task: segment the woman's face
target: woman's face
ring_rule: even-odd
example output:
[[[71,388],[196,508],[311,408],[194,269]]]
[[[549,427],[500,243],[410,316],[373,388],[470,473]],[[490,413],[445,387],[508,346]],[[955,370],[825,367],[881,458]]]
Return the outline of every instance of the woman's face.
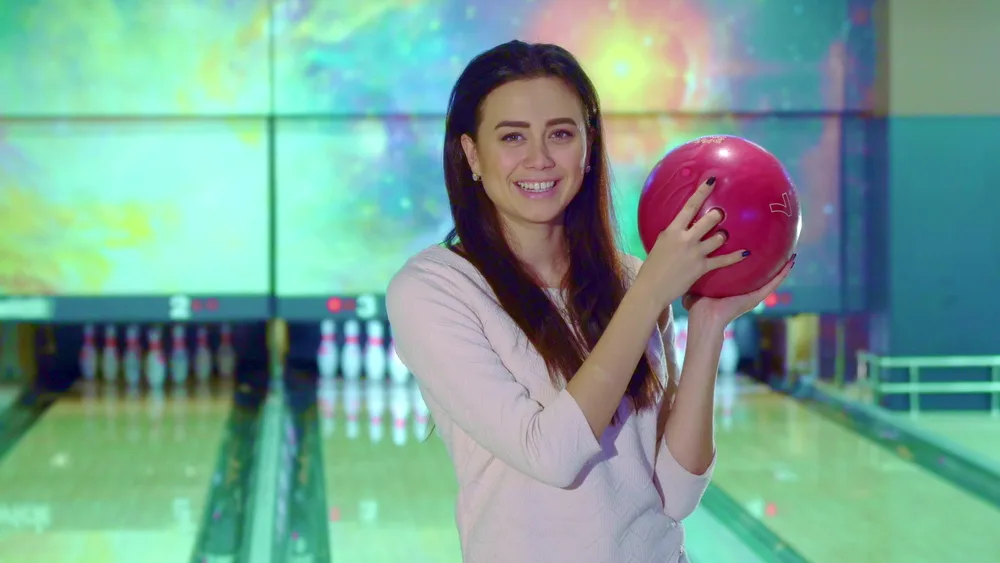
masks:
[[[506,224],[527,226],[544,224],[551,225],[561,224],[565,209],[580,189],[588,160],[587,127],[579,97],[560,79],[546,77],[511,82],[497,88],[488,95],[481,108],[482,117],[476,140],[463,135],[462,144],[472,171],[481,177],[481,183]]]

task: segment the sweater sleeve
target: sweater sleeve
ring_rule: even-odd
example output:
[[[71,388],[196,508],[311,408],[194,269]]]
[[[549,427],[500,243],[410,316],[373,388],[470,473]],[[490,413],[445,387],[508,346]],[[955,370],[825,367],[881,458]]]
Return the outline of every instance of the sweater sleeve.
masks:
[[[419,381],[423,391],[456,426],[504,463],[541,482],[563,488],[572,485],[588,460],[600,452],[601,448],[576,400],[565,389],[546,408],[537,402],[506,368],[486,337],[481,320],[462,297],[470,289],[455,282],[463,275],[446,266],[434,263],[424,266],[410,264],[394,277],[387,290],[386,307],[398,356]]]
[[[655,474],[663,495],[665,513],[675,521],[683,520],[696,509],[711,480],[717,457],[714,451],[712,461],[707,471],[700,475],[695,475],[679,464],[669,450],[665,440],[661,436],[655,463]],[[668,392],[664,393],[664,401],[671,401],[680,371],[674,346],[674,324],[672,308],[668,308],[664,325],[662,330],[664,350],[667,361]]]

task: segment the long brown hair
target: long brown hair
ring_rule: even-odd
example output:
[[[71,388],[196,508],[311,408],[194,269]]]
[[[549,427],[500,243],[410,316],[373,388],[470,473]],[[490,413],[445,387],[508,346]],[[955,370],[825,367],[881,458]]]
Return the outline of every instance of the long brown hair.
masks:
[[[604,144],[604,132],[597,91],[575,58],[561,46],[511,41],[480,54],[470,62],[458,79],[452,91],[447,115],[444,150],[444,172],[454,226],[443,243],[472,263],[484,277],[504,309],[543,358],[555,386],[572,378],[609,324],[628,287],[628,275],[618,244],[618,232],[611,199],[610,167]],[[484,99],[496,88],[510,81],[550,76],[564,80],[579,96],[583,106],[591,147],[589,162],[591,169],[584,177],[582,187],[564,212],[564,230],[569,256],[569,268],[563,281],[572,328],[565,322],[553,302],[509,246],[495,206],[480,185],[474,180],[460,142],[464,133],[477,140]],[[638,410],[653,406],[663,387],[645,357],[638,362],[626,392]]]

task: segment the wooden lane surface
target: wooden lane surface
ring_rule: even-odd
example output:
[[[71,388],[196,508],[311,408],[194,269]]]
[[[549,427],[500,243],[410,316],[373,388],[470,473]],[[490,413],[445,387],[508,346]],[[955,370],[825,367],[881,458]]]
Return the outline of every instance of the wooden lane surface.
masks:
[[[190,559],[231,401],[228,389],[201,389],[137,395],[121,391],[95,390],[58,400],[0,463],[0,561],[27,561],[95,563],[174,563]]]
[[[930,473],[783,396],[767,391],[744,395],[734,406],[733,423],[717,432],[719,458],[713,482],[762,518],[763,522],[811,562],[877,561],[881,563],[908,563],[923,561],[995,562],[1000,549],[1000,511]]]
[[[910,423],[953,442],[979,455],[988,462],[1000,467],[1000,418],[991,417],[988,413],[960,413],[956,412],[944,413],[925,412],[913,417],[906,415],[898,415],[900,419]]]
[[[322,385],[319,391],[320,428],[323,438],[324,476],[330,513],[331,552],[334,561],[364,561],[372,563],[460,563],[460,550],[454,516],[457,489],[453,470],[445,447],[437,435],[424,440],[429,431],[427,423],[416,416],[415,387],[411,384],[404,389],[390,385],[371,393],[365,385],[339,383]],[[702,508],[686,521],[688,548],[697,563],[752,563],[758,560],[737,537]],[[372,424],[371,415],[381,403],[385,405],[380,423]]]
[[[376,387],[375,393],[363,386],[343,383],[337,386],[323,385],[319,391],[320,422],[324,475],[330,519],[330,547],[333,561],[364,561],[368,563],[461,563],[460,550],[454,517],[454,506],[457,490],[454,472],[443,444],[436,436],[423,440],[430,429],[413,415],[414,385]],[[369,413],[379,412],[378,403],[385,405],[381,420],[373,424]],[[400,411],[400,420],[394,420],[392,404]]]
[[[966,412],[943,412],[925,411],[912,415],[908,412],[882,410],[882,411],[910,424],[953,442],[992,463],[1000,466],[1000,419],[980,411]],[[830,384],[821,382],[821,386],[827,393],[840,394],[850,399],[872,405],[872,397],[870,391],[858,385],[847,385],[842,389],[838,389]]]

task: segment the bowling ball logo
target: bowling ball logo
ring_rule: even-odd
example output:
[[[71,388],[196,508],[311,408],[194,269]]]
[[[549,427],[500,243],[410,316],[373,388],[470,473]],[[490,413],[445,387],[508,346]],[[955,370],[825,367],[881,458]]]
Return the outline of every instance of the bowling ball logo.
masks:
[[[695,190],[711,176],[716,178],[714,189],[693,221],[697,221],[712,209],[720,210],[724,217],[707,238],[722,230],[727,237],[726,242],[712,255],[719,255],[746,249],[751,254],[740,263],[707,273],[694,283],[690,293],[707,297],[720,298],[752,292],[764,286],[777,275],[796,251],[802,225],[802,219],[797,190],[785,168],[775,156],[759,145],[739,137],[727,135],[713,135],[695,139],[672,150],[657,163],[646,180],[639,202],[638,223],[640,238],[648,254],[659,235],[674,219]]]

